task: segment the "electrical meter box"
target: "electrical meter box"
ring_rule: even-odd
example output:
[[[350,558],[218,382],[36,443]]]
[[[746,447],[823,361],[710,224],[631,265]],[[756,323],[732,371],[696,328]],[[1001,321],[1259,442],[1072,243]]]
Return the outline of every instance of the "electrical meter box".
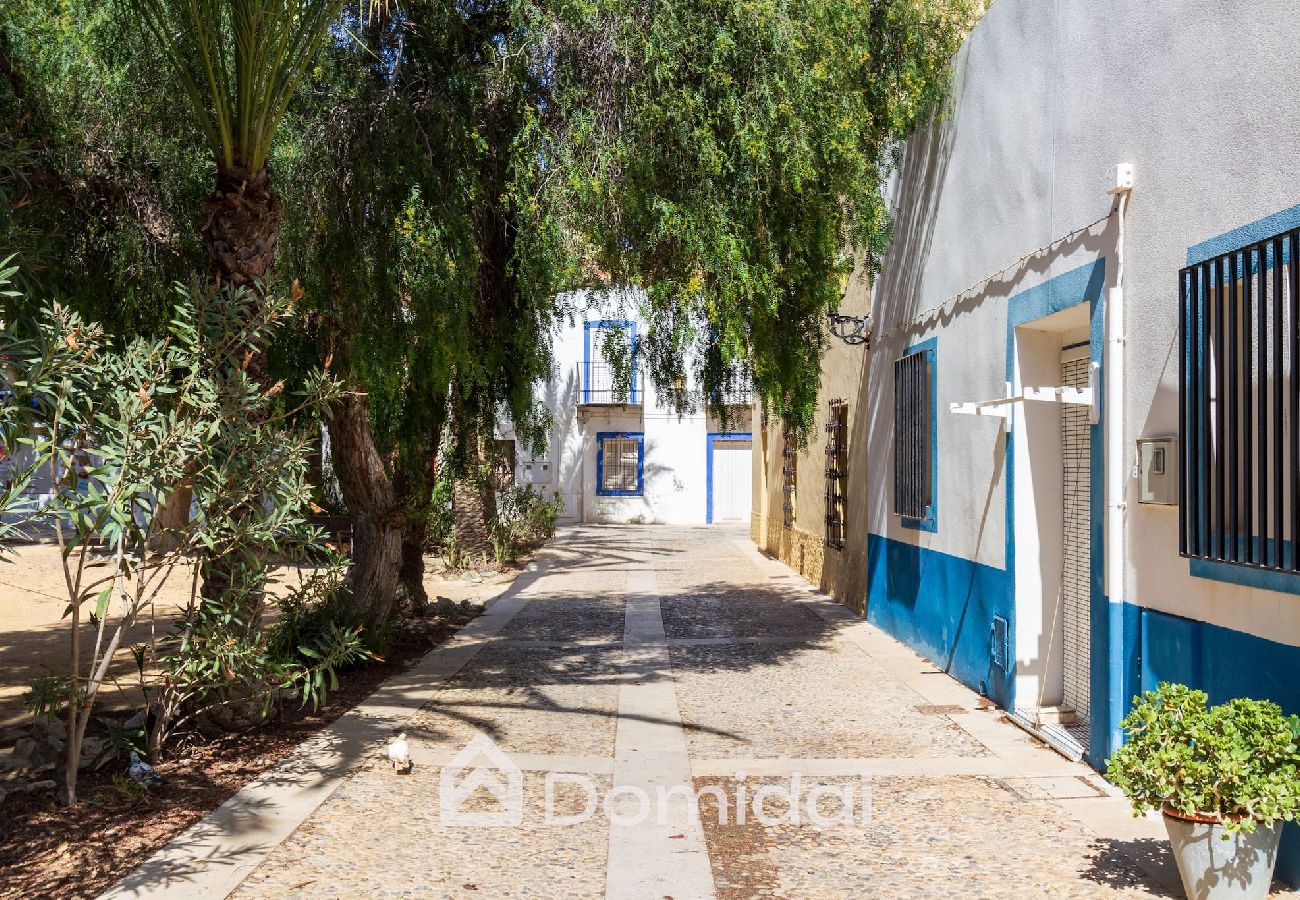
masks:
[[[1178,502],[1178,455],[1176,437],[1138,439],[1138,453],[1139,503],[1175,506]]]
[[[523,484],[550,484],[552,480],[551,464],[548,458],[536,459],[527,458],[520,461],[520,479]]]

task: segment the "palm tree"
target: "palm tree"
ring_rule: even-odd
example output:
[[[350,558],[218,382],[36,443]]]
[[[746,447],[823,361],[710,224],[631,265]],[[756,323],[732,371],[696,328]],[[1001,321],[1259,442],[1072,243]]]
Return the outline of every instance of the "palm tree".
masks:
[[[214,154],[216,169],[215,187],[204,204],[201,233],[218,285],[258,286],[273,263],[283,212],[265,164],[272,140],[293,95],[348,0],[124,0],[141,18],[159,45],[183,87],[198,124]]]
[[[284,214],[266,165],[274,134],[286,114],[289,103],[348,0],[123,0],[140,18],[180,82],[197,123],[215,158],[215,185],[204,203],[200,230],[217,287],[261,291],[274,258]],[[183,481],[163,502],[160,521],[164,528],[176,528],[189,518],[192,491]],[[215,557],[203,565],[204,596],[219,598],[231,584],[229,566]],[[243,364],[251,378],[266,383],[266,354],[257,353]],[[257,620],[260,601],[247,610],[249,626]],[[363,0],[373,10],[382,0]]]

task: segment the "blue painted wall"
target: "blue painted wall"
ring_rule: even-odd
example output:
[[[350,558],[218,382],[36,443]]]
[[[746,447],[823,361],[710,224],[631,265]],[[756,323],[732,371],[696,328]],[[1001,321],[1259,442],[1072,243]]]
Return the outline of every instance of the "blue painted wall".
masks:
[[[1132,661],[1126,674],[1130,684],[1129,697],[1155,688],[1160,681],[1179,682],[1205,691],[1215,705],[1238,696],[1271,700],[1279,704],[1285,712],[1300,714],[1300,649],[1208,623],[1191,620],[1124,603],[1124,618],[1134,626],[1126,630],[1125,657]],[[1300,828],[1293,824],[1286,828],[1278,865],[1278,875],[1293,885],[1300,885]]]
[[[1205,691],[1214,704],[1240,696],[1274,700],[1288,713],[1300,713],[1300,649],[1217,626],[1146,609],[1130,603],[1112,603],[1103,590],[1104,561],[1103,424],[1092,427],[1091,456],[1092,708],[1089,763],[1100,771],[1123,738],[1119,723],[1131,706],[1131,698],[1163,681],[1181,682]],[[970,687],[981,688],[1005,709],[1014,706],[1014,655],[1005,673],[993,666],[990,639],[993,616],[1002,616],[1014,625],[1014,456],[1008,443],[1006,450],[1006,571],[872,533],[868,537],[868,620]],[[1008,305],[1007,378],[1013,373],[1014,327],[1083,301],[1089,303],[1092,359],[1099,362],[1102,355],[1105,271],[1104,260],[1095,261],[1012,297]],[[1276,874],[1285,881],[1300,886],[1300,827],[1287,825]],[[1251,583],[1256,587],[1295,591],[1295,580],[1282,585]],[[1300,206],[1286,212],[1287,221],[1300,224]],[[1217,573],[1195,571],[1195,576],[1220,577]]]
[[[993,666],[990,643],[994,615],[1013,621],[1011,584],[1007,571],[871,533],[868,538],[868,621],[886,631],[964,683],[977,689],[983,684],[989,696],[1005,708],[1012,704],[1013,666],[1006,673]]]

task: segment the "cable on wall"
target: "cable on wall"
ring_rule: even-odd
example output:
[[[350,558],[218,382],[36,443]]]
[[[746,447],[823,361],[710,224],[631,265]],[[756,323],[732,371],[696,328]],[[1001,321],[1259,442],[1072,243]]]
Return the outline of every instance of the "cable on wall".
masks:
[[[1107,214],[1056,239],[1051,242],[1024,255],[997,272],[990,275],[937,305],[918,314],[911,319],[876,337],[887,338],[898,332],[909,329],[928,318],[942,311],[947,307],[971,296],[990,283],[1009,273],[1018,269],[1028,261],[1074,240],[1115,215],[1116,207],[1114,206]]]

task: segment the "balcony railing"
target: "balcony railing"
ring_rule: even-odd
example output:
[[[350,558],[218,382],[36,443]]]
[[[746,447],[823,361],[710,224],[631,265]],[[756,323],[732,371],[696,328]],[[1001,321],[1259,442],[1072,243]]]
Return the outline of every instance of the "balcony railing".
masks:
[[[638,406],[644,404],[644,394],[641,372],[635,367],[630,370],[615,371],[614,367],[605,362],[585,362],[578,365],[582,388],[580,401],[584,405],[615,405]]]
[[[721,392],[724,407],[748,407],[753,405],[754,399],[753,389],[751,385],[738,385]]]

